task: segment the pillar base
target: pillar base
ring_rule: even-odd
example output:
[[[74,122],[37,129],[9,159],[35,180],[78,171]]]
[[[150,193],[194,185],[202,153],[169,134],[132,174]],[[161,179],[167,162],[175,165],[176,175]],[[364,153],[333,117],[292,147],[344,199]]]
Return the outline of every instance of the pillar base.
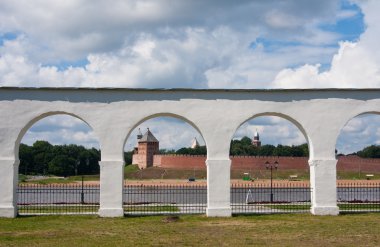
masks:
[[[100,167],[100,208],[98,213],[100,217],[124,217],[123,202],[123,175],[124,161],[105,161],[101,160],[103,161],[99,161]]]
[[[104,209],[99,209],[98,213],[100,217],[124,217],[124,212],[123,208],[102,208]]]
[[[339,207],[335,206],[315,206],[317,207],[312,207],[311,210],[310,210],[313,215],[338,215],[339,213]]]
[[[209,217],[231,217],[232,213],[231,207],[228,207],[224,208],[207,208],[206,211],[206,215]]]
[[[9,218],[15,218],[17,215],[17,207],[9,206],[11,207],[6,207],[0,206],[0,217]]]

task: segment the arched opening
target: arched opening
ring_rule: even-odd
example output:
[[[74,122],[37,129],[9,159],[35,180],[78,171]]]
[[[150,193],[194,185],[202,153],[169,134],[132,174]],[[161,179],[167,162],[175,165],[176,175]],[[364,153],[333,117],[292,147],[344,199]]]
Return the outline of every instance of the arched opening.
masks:
[[[231,204],[233,213],[266,213],[306,211],[310,209],[310,202],[309,167],[308,163],[309,153],[309,142],[306,133],[300,124],[296,121],[286,116],[275,114],[261,114],[250,119],[243,123],[236,131],[232,138],[230,147],[231,171]]]
[[[19,169],[18,208],[20,214],[30,214],[93,213],[97,213],[99,206],[99,172],[100,146],[91,127],[85,122],[79,118],[70,114],[54,113],[49,114],[45,114],[31,121],[23,130],[19,138],[19,146],[16,146],[17,154],[20,161]]]
[[[341,212],[371,211],[380,211],[380,196],[378,188],[380,188],[380,139],[380,130],[379,126],[380,122],[380,115],[377,113],[363,113],[349,120],[341,130],[336,142],[337,166],[337,193],[338,205]]]
[[[130,133],[124,147],[125,160],[126,164],[125,169],[124,208],[126,214],[147,213],[204,213],[206,206],[206,196],[207,190],[206,183],[207,175],[205,162],[207,153],[206,143],[201,134],[193,123],[182,117],[171,114],[158,114],[146,118],[138,123]]]

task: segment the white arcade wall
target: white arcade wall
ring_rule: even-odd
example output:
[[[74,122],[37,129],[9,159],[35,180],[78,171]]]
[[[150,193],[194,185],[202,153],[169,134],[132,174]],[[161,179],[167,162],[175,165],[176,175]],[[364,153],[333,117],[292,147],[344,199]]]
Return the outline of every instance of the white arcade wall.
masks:
[[[100,171],[100,216],[109,217],[123,216],[122,200],[123,180],[123,148],[126,140],[135,127],[149,118],[160,116],[170,116],[179,118],[189,123],[200,132],[207,145],[207,210],[207,216],[231,216],[230,195],[230,170],[229,147],[231,138],[239,126],[249,119],[258,116],[277,116],[285,118],[295,124],[305,136],[309,146],[310,154],[309,160],[312,195],[311,213],[318,215],[335,215],[339,213],[336,197],[336,171],[335,144],[341,129],[350,119],[360,114],[380,112],[380,89],[346,89],[270,90],[231,90],[217,89],[213,90],[177,89],[111,89],[69,88],[2,88],[0,91],[0,217],[15,217],[17,213],[16,196],[19,160],[18,155],[19,144],[26,131],[37,121],[47,116],[57,114],[66,114],[79,118],[88,124],[93,130],[100,143],[101,152]]]

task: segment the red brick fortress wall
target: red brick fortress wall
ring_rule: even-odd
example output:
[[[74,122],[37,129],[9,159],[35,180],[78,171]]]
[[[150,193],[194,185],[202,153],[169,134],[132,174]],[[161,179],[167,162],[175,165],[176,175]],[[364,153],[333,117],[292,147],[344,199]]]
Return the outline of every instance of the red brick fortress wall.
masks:
[[[342,171],[359,171],[359,170],[365,173],[371,173],[380,172],[380,159],[364,159],[357,156],[342,156],[338,158],[337,170]]]
[[[309,169],[308,162],[308,158],[304,157],[293,157],[253,156],[231,156],[232,164],[232,169],[259,169],[265,168],[265,162],[268,161],[272,163],[275,161],[278,161],[282,169]],[[206,169],[206,156],[202,155],[154,155],[154,166],[165,168],[182,169]]]
[[[206,156],[202,155],[154,155],[154,163],[153,161],[154,166],[162,167],[163,168],[184,169],[206,169],[205,160],[206,162]]]
[[[254,169],[256,170],[265,169],[265,162],[268,161],[271,163],[278,160],[281,170],[309,170],[308,159],[307,157],[284,157],[262,156],[231,156],[232,164],[232,169],[241,170]],[[165,168],[180,169],[206,169],[205,160],[206,162],[206,156],[202,155],[154,155],[154,166]],[[342,156],[338,158],[337,169],[341,171],[358,171],[359,169],[364,172],[380,172],[380,159],[365,159],[355,156]]]
[[[309,169],[308,162],[308,158],[304,157],[283,157],[263,156],[231,156],[232,164],[232,169],[242,170],[243,169],[250,169],[259,170],[265,168],[265,164],[268,160],[272,165],[276,160],[278,162],[281,169],[284,170],[288,169],[307,170]]]

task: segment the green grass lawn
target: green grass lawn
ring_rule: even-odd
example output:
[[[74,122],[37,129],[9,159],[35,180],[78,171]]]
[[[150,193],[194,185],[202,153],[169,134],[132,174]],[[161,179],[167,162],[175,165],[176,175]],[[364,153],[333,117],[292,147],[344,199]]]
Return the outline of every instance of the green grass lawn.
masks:
[[[82,176],[71,176],[69,177],[64,178],[56,177],[48,177],[36,180],[28,181],[30,183],[41,184],[46,185],[44,184],[49,184],[56,183],[54,184],[60,183],[58,184],[63,184],[81,181],[82,179]],[[98,181],[99,179],[99,175],[85,175],[83,178],[84,181]],[[23,175],[22,175],[19,176],[19,180],[22,184],[23,183],[27,182],[27,176]]]
[[[179,212],[179,208],[175,205],[143,205],[139,206],[135,205],[124,205],[123,208],[124,208],[124,212],[128,213],[129,212]]]
[[[47,206],[39,205],[22,205],[24,206],[19,206],[18,211],[21,214],[36,214],[34,213],[40,214],[38,213],[47,214],[52,214],[73,213],[82,213],[80,212],[88,213],[92,213],[97,214],[99,209],[99,205],[83,205],[85,206],[79,205],[66,205],[62,206],[56,205],[45,205]]]
[[[0,219],[0,246],[320,246],[380,246],[380,214],[362,214],[331,216],[314,216],[306,214],[292,215],[279,215],[241,216],[229,218],[208,218],[204,216],[180,216],[178,221],[168,221],[165,216],[128,217],[122,218],[100,218],[96,216],[47,216],[21,217],[14,219]]]
[[[17,211],[21,214],[51,214],[74,213],[92,213],[97,214],[99,209],[99,205],[66,205],[62,206],[58,205],[20,205]],[[123,208],[126,213],[135,212],[147,212],[151,213],[158,212],[180,212],[178,206],[174,205],[124,205]]]
[[[358,210],[363,210],[374,209],[379,210],[380,206],[379,203],[338,203],[338,206],[340,210],[349,210],[353,211]]]
[[[264,206],[264,207],[268,207],[274,209],[289,211],[307,210],[310,210],[311,205],[309,204],[277,204],[279,205],[273,204],[268,205],[262,204],[260,204]]]

